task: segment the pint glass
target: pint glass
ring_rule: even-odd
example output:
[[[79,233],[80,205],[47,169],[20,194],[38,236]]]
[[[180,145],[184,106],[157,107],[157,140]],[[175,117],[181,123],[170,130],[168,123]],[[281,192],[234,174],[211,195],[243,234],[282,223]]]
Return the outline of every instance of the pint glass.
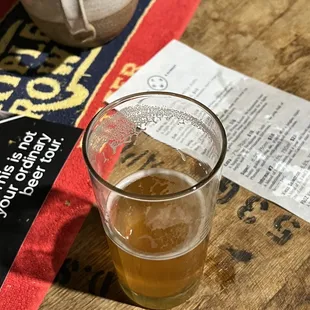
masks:
[[[164,309],[173,307],[183,302],[193,295],[202,276],[222,166],[226,150],[226,136],[222,124],[213,112],[199,102],[185,96],[164,92],[147,92],[131,95],[117,100],[101,110],[90,123],[84,135],[83,148],[84,157],[89,171],[104,229],[106,233],[111,255],[120,284],[125,293],[136,303],[144,307],[155,309]]]

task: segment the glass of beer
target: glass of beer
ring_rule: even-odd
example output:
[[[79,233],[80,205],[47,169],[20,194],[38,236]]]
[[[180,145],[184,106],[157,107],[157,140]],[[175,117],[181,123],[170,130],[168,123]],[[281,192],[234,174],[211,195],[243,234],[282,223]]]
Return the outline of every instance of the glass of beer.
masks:
[[[127,96],[115,101],[99,111],[90,123],[84,135],[83,152],[89,171],[100,214],[119,282],[123,290],[136,304],[153,309],[167,309],[179,305],[193,295],[199,284],[203,271],[222,166],[226,150],[226,136],[223,126],[215,114],[200,102],[184,96],[166,92],[146,92]]]

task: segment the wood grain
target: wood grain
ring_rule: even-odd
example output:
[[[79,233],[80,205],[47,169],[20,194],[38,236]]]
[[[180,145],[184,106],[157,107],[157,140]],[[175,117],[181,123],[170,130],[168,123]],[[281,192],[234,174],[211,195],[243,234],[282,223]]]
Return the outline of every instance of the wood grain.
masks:
[[[223,178],[220,188],[210,243],[204,271],[203,281],[196,295],[177,309],[310,309],[310,225],[276,205],[267,201]],[[306,0],[206,0],[201,2],[195,16],[182,38],[183,42],[214,59],[219,63],[306,99],[310,100],[310,2]],[[40,309],[135,309],[125,297],[118,285],[97,210],[93,209],[79,234],[57,279],[57,283],[52,286]],[[159,162],[157,155],[136,153],[129,148],[124,166],[134,159],[136,165],[153,165]]]

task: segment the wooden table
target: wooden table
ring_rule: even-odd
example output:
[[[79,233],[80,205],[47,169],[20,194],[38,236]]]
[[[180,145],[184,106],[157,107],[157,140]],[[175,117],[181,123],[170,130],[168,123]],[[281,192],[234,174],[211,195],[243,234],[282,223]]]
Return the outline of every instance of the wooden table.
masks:
[[[212,234],[204,271],[204,278],[197,294],[187,302],[175,309],[310,309],[310,225],[281,208],[240,187],[227,179],[222,179]],[[200,5],[191,23],[182,38],[182,42],[209,56],[219,63],[301,97],[310,100],[310,0],[204,0]],[[118,285],[109,254],[105,237],[97,210],[93,208],[75,242],[58,276],[57,281],[51,288],[40,309],[135,309],[125,297]],[[142,156],[138,161],[143,164],[147,158]]]

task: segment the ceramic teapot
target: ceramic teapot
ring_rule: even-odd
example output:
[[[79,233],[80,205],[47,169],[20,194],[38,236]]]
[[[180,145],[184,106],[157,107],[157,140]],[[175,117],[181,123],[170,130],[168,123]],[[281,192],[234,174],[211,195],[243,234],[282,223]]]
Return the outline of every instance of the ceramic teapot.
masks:
[[[119,34],[131,19],[136,8],[138,0],[21,0],[24,7],[36,25],[46,34],[55,41],[65,45],[80,47],[92,47],[100,45],[112,39]]]

